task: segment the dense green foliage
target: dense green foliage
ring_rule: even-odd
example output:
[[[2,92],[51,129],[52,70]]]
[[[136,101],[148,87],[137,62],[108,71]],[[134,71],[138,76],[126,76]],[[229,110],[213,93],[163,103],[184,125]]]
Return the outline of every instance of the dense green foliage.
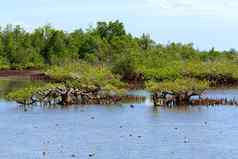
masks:
[[[226,51],[218,51],[213,48],[208,51],[202,51],[194,48],[193,44],[171,43],[164,45],[157,43],[151,39],[148,34],[144,34],[140,37],[135,37],[125,31],[124,24],[118,21],[113,22],[98,22],[96,26],[85,30],[79,29],[72,32],[67,32],[56,29],[48,25],[38,28],[30,32],[25,31],[22,27],[18,26],[7,25],[5,28],[0,30],[0,69],[17,68],[21,69],[30,68],[44,68],[47,75],[53,79],[64,84],[64,86],[78,88],[87,87],[98,88],[109,91],[121,90],[125,85],[119,79],[130,80],[146,80],[148,88],[152,89],[181,91],[182,90],[201,90],[209,85],[202,80],[214,81],[220,83],[232,81],[238,81],[238,52],[233,49]],[[26,99],[33,89],[27,89],[12,95],[20,100]],[[19,94],[25,95],[18,98]]]
[[[170,43],[166,45],[159,44],[153,41],[148,34],[144,34],[140,37],[134,37],[125,31],[124,25],[118,21],[112,22],[98,22],[96,26],[85,30],[79,29],[72,32],[67,32],[53,28],[49,25],[38,28],[31,32],[27,32],[20,26],[16,26],[8,25],[4,28],[0,30],[0,69],[15,68],[41,68],[50,65],[60,65],[80,61],[84,61],[99,66],[108,67],[114,73],[119,74],[125,79],[137,74],[143,74],[146,80],[154,80],[158,81],[169,80],[174,80],[186,76],[192,78],[203,78],[209,76],[228,76],[237,79],[238,75],[236,68],[238,64],[238,56],[237,51],[233,49],[221,52],[214,49],[207,51],[201,51],[194,48],[192,44]]]
[[[93,88],[100,88],[101,90],[108,91],[114,91],[119,93],[123,91],[126,86],[122,81],[121,83],[119,76],[112,73],[109,69],[102,66],[93,66],[84,62],[72,63],[65,66],[53,66],[51,67],[45,72],[50,78],[60,82],[64,82],[67,87],[80,88],[84,88],[88,87]]]
[[[180,94],[192,91],[193,92],[197,92],[201,93],[206,89],[209,87],[209,83],[206,81],[201,81],[193,79],[178,79],[174,81],[169,81],[159,82],[161,83],[150,81],[146,83],[146,87],[153,92],[171,92],[176,94]]]
[[[87,93],[92,95],[96,93],[98,96],[102,95],[102,96],[106,95],[111,96],[115,95],[119,96],[124,94],[126,85],[122,82],[120,80],[119,76],[115,75],[108,69],[101,66],[93,66],[84,62],[78,62],[62,66],[52,66],[47,69],[44,73],[48,76],[53,80],[52,83],[46,83],[43,85],[30,85],[11,92],[7,95],[7,99],[16,101],[21,104],[28,105],[33,103],[35,97],[39,101],[44,101],[46,97],[48,101],[50,98],[54,99],[58,96],[63,96],[68,93],[73,96],[76,94],[71,93],[73,89],[75,93],[82,92]]]

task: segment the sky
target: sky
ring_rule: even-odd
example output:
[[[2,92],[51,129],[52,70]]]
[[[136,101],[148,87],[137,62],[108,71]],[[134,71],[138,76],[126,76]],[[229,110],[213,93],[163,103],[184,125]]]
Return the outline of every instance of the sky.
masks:
[[[231,48],[238,49],[238,1],[236,0],[152,0],[83,0],[7,0],[1,2],[0,8],[1,12],[0,17],[0,25],[3,26],[7,24],[22,25],[25,29],[30,31],[39,26],[49,23],[55,27],[67,31],[72,31],[78,28],[87,28],[90,26],[95,25],[97,21],[119,20],[125,24],[126,30],[136,36],[139,36],[143,33],[149,33],[153,39],[157,42],[165,44],[171,42],[194,43],[195,47],[201,50],[207,50],[213,47],[219,50],[227,50]]]

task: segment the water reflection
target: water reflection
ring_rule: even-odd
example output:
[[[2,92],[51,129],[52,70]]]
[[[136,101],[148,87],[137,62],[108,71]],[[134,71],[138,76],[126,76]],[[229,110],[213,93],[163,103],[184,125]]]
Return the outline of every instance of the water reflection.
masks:
[[[17,79],[9,79],[5,78],[7,79],[0,79],[0,99],[4,99],[7,94],[12,91],[28,86],[32,84],[33,85],[41,85],[45,83],[42,81],[37,81],[27,80],[21,79],[23,80]]]
[[[238,88],[225,88],[223,89],[212,89],[208,90],[203,93],[203,97],[207,97],[213,99],[222,99],[220,98],[224,99],[225,98],[229,100],[237,99],[238,95]]]
[[[194,106],[180,105],[181,106],[176,106],[170,107],[166,106],[158,107],[153,107],[153,111],[156,112],[166,111],[167,112],[178,112],[176,113],[183,112],[200,112],[202,111],[202,107],[205,107],[203,106]]]

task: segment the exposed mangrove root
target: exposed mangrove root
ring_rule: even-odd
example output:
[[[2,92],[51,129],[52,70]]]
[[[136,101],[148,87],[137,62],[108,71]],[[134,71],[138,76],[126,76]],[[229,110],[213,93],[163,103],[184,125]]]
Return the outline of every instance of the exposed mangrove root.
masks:
[[[19,104],[24,105],[32,105],[36,104],[45,105],[71,105],[78,104],[82,105],[95,104],[114,104],[125,101],[133,101],[137,100],[140,101],[144,100],[144,97],[136,96],[122,96],[116,95],[113,93],[110,94],[99,89],[77,89],[62,87],[57,87],[55,88],[47,89],[35,92],[26,100],[22,101],[17,101]]]
[[[194,99],[190,101],[190,105],[206,105],[210,106],[221,105],[227,105],[238,106],[238,100],[236,99],[212,99],[207,98],[203,99]]]
[[[175,81],[171,81],[157,82],[151,81],[147,82],[147,88],[154,92],[152,96],[153,101],[155,106],[172,105],[185,105],[189,104],[190,99],[194,96],[199,96],[199,98],[204,90],[205,90],[209,87],[209,83],[206,81],[199,81],[195,79],[176,79]]]
[[[164,93],[155,93],[152,95],[152,99],[154,103],[154,106],[173,106],[186,105],[190,105],[194,106],[199,105],[211,106],[216,105],[234,105],[238,106],[238,100],[236,99],[226,99],[228,98],[217,99],[201,98],[200,93],[194,93],[196,92],[191,93],[175,94],[167,92],[162,92]],[[200,98],[196,99],[191,99],[192,96],[197,96]]]
[[[175,105],[186,105],[190,103],[190,100],[192,96],[200,96],[201,94],[201,92],[196,92],[192,91],[180,93],[166,92],[164,91],[160,93],[155,93],[152,95],[152,99],[154,103],[154,106]]]

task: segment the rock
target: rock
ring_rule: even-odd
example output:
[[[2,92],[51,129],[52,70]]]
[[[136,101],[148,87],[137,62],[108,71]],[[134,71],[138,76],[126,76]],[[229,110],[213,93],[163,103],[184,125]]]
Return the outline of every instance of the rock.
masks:
[[[129,134],[130,137],[134,135],[130,134]]]
[[[120,126],[120,128],[123,128],[123,126]]]
[[[173,128],[176,130],[178,130],[178,128]]]
[[[138,136],[138,138],[141,138],[143,136]]]
[[[92,120],[96,119],[94,118],[96,117],[91,117]]]
[[[42,155],[45,156],[46,154],[46,152],[42,152]]]
[[[134,105],[130,105],[131,108],[134,108]]]

